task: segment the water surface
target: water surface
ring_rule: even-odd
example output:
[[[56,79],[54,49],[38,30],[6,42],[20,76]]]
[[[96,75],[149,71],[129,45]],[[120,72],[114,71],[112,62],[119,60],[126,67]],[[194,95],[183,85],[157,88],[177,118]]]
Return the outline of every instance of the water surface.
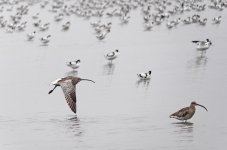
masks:
[[[104,41],[100,42],[96,39],[88,20],[73,16],[64,18],[64,21],[70,20],[72,24],[71,28],[65,32],[61,31],[61,24],[53,21],[53,15],[44,10],[40,11],[43,20],[52,23],[48,32],[39,33],[34,41],[28,42],[25,35],[34,30],[31,23],[25,31],[8,34],[0,28],[0,63],[1,73],[0,88],[1,92],[0,107],[0,149],[7,150],[27,150],[32,149],[36,150],[65,149],[69,150],[78,149],[141,150],[148,150],[152,149],[161,150],[178,150],[225,149],[227,145],[227,122],[225,118],[226,111],[227,85],[227,54],[226,49],[227,29],[227,16],[225,10],[220,12],[209,9],[202,14],[210,19],[221,14],[223,18],[221,25],[213,25],[208,21],[207,25],[203,27],[196,25],[185,26],[181,25],[174,29],[168,30],[165,25],[157,27],[148,32],[144,32],[140,10],[131,12],[131,18],[128,24],[122,26],[117,18],[112,20],[113,24],[111,31]],[[76,75],[93,80],[97,83],[82,82],[77,85],[78,111],[77,115],[73,114],[68,107],[60,88],[56,89],[50,96],[48,92],[52,87],[51,82],[58,78],[67,75]],[[167,117],[172,113],[183,107],[187,106],[194,100],[208,108],[208,113],[201,108],[197,109],[195,116],[186,124]],[[203,56],[196,50],[192,40],[202,40],[210,37],[214,45]],[[110,65],[104,58],[104,54],[115,49],[120,49],[120,56]],[[80,58],[82,63],[78,71],[73,71],[65,65],[65,62]],[[151,80],[140,81],[135,74],[147,71],[152,69],[152,76]],[[48,34],[52,35],[51,41],[48,46],[41,46],[39,38]],[[33,14],[40,10],[37,4],[30,8],[29,13]],[[27,20],[31,19],[28,15],[23,19]],[[189,13],[182,16],[193,14]]]

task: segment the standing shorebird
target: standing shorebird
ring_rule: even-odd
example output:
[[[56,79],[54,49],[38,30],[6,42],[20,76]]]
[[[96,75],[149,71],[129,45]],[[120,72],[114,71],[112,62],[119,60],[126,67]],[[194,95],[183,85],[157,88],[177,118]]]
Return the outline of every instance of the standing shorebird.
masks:
[[[75,61],[66,62],[66,64],[67,66],[73,68],[71,69],[75,69],[79,68],[79,67],[81,63],[81,61],[79,59]]]
[[[200,51],[207,50],[212,44],[212,42],[208,39],[205,40],[207,41],[192,41],[192,42],[197,44],[197,50],[202,50]]]
[[[114,50],[116,51],[110,52],[104,55],[104,56],[108,61],[109,59],[112,64],[112,60],[116,59],[118,57],[119,51],[118,49]]]
[[[192,102],[191,103],[189,107],[187,107],[183,108],[178,111],[174,113],[169,116],[171,118],[173,118],[184,121],[186,122],[187,120],[192,118],[195,113],[196,109],[195,107],[196,105],[202,107],[207,111],[208,111],[206,107],[197,103],[194,101]]]
[[[71,24],[70,21],[68,21],[62,25],[62,30],[68,30]]]
[[[136,75],[141,79],[150,79],[152,71],[148,71],[147,73],[140,73]]]
[[[96,36],[99,40],[103,40],[110,31],[110,29],[106,30],[108,31],[103,31],[99,34]]]
[[[48,95],[49,94],[51,94],[54,90],[56,87],[60,86],[62,89],[65,96],[65,98],[71,110],[75,113],[76,113],[76,100],[77,102],[76,95],[76,84],[79,83],[79,82],[84,80],[85,81],[90,81],[94,83],[96,83],[92,80],[88,79],[82,79],[78,77],[77,77],[70,76],[66,77],[58,79],[51,84],[55,85],[53,89],[49,91]]]
[[[29,41],[33,40],[35,38],[36,32],[37,31],[33,31],[32,33],[27,34],[27,37]]]
[[[213,18],[213,23],[215,24],[219,24],[221,22],[222,18],[223,17],[220,16]]]
[[[50,40],[51,36],[52,35],[49,35],[45,36],[40,39],[43,44],[48,44]]]

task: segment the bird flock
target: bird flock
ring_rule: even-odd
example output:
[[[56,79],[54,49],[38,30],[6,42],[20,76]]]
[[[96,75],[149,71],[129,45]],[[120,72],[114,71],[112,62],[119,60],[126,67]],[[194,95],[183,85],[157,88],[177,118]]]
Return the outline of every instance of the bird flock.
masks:
[[[142,24],[145,31],[150,31],[156,27],[165,24],[168,29],[172,29],[180,25],[199,24],[197,25],[205,26],[210,21],[211,24],[220,24],[222,20],[222,16],[211,16],[211,18],[203,17],[201,13],[207,9],[213,9],[219,11],[223,11],[227,6],[227,0],[212,0],[208,1],[198,0],[177,0],[173,1],[169,0],[76,0],[78,1],[70,0],[0,0],[0,28],[8,33],[26,31],[27,26],[33,25],[34,32],[26,33],[28,41],[35,40],[35,36],[42,32],[48,32],[51,25],[50,22],[44,22],[41,18],[43,17],[41,11],[47,11],[54,15],[53,20],[61,25],[62,30],[67,31],[73,26],[69,20],[70,16],[75,16],[79,18],[83,18],[88,20],[97,20],[95,21],[90,21],[90,25],[94,31],[95,37],[100,41],[106,38],[111,31],[113,24],[111,21],[107,22],[103,21],[107,18],[110,19],[118,18],[120,24],[129,24],[131,17],[131,11],[140,9],[143,22]],[[45,37],[39,37],[41,43],[47,45],[50,41],[50,37],[48,33]],[[39,5],[40,11],[33,14],[28,13],[33,5]],[[188,14],[186,13],[193,14],[185,18],[181,17],[182,14]],[[28,16],[32,19],[24,20],[25,16]]]
[[[113,25],[112,21],[105,22],[105,18],[112,19],[118,18],[120,25],[126,25],[130,22],[131,16],[131,11],[140,9],[142,20],[141,24],[145,31],[151,31],[156,29],[154,28],[163,24],[166,25],[167,29],[172,29],[178,26],[182,25],[183,28],[185,25],[196,24],[204,27],[207,23],[216,24],[220,24],[222,20],[222,16],[208,16],[211,18],[203,17],[201,13],[207,9],[213,9],[217,11],[223,11],[227,6],[227,0],[212,0],[208,1],[198,0],[174,0],[176,1],[168,0],[76,0],[78,1],[70,0],[16,0],[0,0],[0,30],[4,30],[8,33],[20,32],[25,34],[28,41],[32,41],[36,39],[36,36],[39,36],[40,44],[48,46],[53,36],[48,31],[52,23],[43,21],[41,16],[41,12],[37,12],[33,14],[28,13],[33,5],[39,5],[41,11],[47,11],[55,16],[53,18],[55,24],[60,24],[62,31],[67,31],[74,26],[69,20],[70,16],[74,16],[88,20],[97,40],[100,41],[104,40],[112,30]],[[59,79],[52,83],[55,85],[54,89],[49,92],[50,95],[57,86],[61,86],[68,104],[73,112],[76,113],[76,104],[75,85],[82,80],[94,81],[87,79],[82,79],[78,77],[69,76],[67,77]],[[205,107],[193,101],[190,106],[180,110],[170,116],[180,120],[189,120],[194,114],[196,105],[203,107],[207,110]],[[196,44],[196,49],[202,51],[206,51],[212,44],[211,40],[207,38],[205,41],[195,40],[191,41]],[[104,54],[104,58],[110,63],[120,55],[119,50],[117,49],[108,53]],[[81,65],[81,59],[66,62],[66,65],[74,70],[79,68]],[[139,79],[146,80],[151,78],[152,71],[148,70],[147,72],[139,73],[137,75]],[[27,33],[26,27],[30,25],[33,30],[31,33]],[[182,14],[186,14],[192,12],[185,18],[181,17]],[[41,32],[47,35],[40,37]],[[31,19],[25,20],[25,16]]]

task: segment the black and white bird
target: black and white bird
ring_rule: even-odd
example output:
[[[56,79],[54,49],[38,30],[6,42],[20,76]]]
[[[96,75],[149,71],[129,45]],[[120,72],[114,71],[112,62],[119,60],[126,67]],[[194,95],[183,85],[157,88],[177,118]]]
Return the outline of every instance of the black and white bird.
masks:
[[[154,25],[154,22],[148,22],[150,21],[146,22],[145,21],[144,26],[146,31],[148,31],[152,29]]]
[[[94,83],[96,83],[92,80],[88,79],[84,79],[77,77],[72,76],[68,76],[63,78],[58,79],[52,83],[54,86],[55,87],[51,90],[50,90],[48,94],[50,94],[54,91],[56,87],[60,86],[62,89],[65,96],[65,98],[71,110],[75,113],[77,112],[77,108],[76,104],[77,100],[76,95],[76,84],[77,84],[81,81],[90,81]]]
[[[57,15],[54,17],[54,19],[56,22],[60,21],[64,18],[64,14],[61,13]]]
[[[70,21],[68,21],[62,25],[62,29],[64,30],[68,30],[71,24]]]
[[[36,31],[32,31],[34,32],[27,34],[28,41],[29,39],[30,41],[34,39],[36,34]]]
[[[140,73],[136,75],[141,79],[150,79],[152,71],[149,71],[145,73]]]
[[[220,16],[213,18],[213,23],[215,24],[219,24],[221,22],[222,18],[223,17]]]
[[[101,34],[96,35],[96,36],[99,40],[103,40],[110,31],[110,29],[106,30],[105,30],[100,33]]]
[[[49,27],[50,23],[44,23],[46,24],[41,24],[39,28],[40,28],[40,31],[47,31],[45,30],[49,29]]]
[[[207,41],[192,41],[192,42],[197,44],[197,50],[202,50],[200,51],[207,50],[212,44],[212,42],[208,39],[205,40]]]
[[[46,35],[48,36],[43,37],[40,39],[43,44],[45,44],[49,43],[51,35]]]
[[[199,24],[204,26],[205,25],[206,25],[208,19],[206,18],[202,19],[199,19],[198,22]]]
[[[79,59],[75,61],[66,62],[66,64],[67,66],[73,68],[71,69],[76,69],[80,67],[81,61]]]
[[[110,62],[111,62],[118,57],[119,53],[119,51],[117,48],[115,51],[111,52],[108,53],[103,56],[108,60],[110,60]]]
[[[32,24],[36,27],[39,27],[41,24],[41,20],[39,20],[35,22]]]

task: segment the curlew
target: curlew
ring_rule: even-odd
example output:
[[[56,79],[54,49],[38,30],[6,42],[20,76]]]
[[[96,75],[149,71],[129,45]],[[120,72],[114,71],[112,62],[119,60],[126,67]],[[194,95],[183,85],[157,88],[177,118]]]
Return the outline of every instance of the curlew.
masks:
[[[77,109],[76,104],[77,101],[76,96],[76,84],[80,82],[81,81],[90,81],[94,83],[96,83],[92,80],[88,79],[82,79],[78,77],[70,76],[69,76],[62,78],[58,79],[51,84],[55,85],[53,89],[49,91],[48,95],[49,94],[50,94],[54,91],[56,87],[60,86],[62,89],[65,96],[65,98],[71,110],[72,110],[75,114]]]
[[[183,108],[178,111],[174,113],[169,116],[171,118],[173,118],[184,121],[186,122],[187,120],[192,118],[195,113],[196,109],[195,107],[196,105],[202,107],[207,111],[208,111],[206,107],[197,103],[194,101],[192,102],[191,103],[189,107],[187,107]]]

